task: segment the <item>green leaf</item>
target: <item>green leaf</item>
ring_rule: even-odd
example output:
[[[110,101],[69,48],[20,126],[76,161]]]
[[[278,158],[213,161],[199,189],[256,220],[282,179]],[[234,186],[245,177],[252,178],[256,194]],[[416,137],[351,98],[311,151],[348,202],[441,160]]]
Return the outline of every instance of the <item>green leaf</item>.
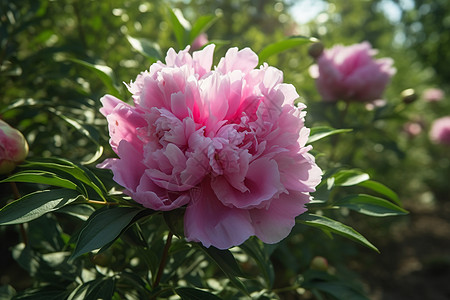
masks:
[[[13,298],[13,297],[16,293],[15,289],[12,286],[8,285],[2,285],[4,286],[0,286],[0,300],[9,300]]]
[[[192,288],[186,287],[182,287],[180,288],[176,288],[175,291],[181,298],[183,300],[220,300],[221,298],[209,292],[203,290]]]
[[[172,25],[173,30],[180,49],[184,48],[188,43],[188,33],[191,28],[191,26],[189,22],[185,19],[181,11],[181,10],[175,8],[175,9],[168,8],[170,21]]]
[[[45,287],[32,289],[28,289],[19,295],[13,298],[13,299],[18,300],[57,300],[64,299],[66,298],[68,293],[64,290],[52,289],[52,287],[46,286]]]
[[[335,201],[332,205],[343,207],[345,207],[363,214],[379,217],[389,216],[404,215],[408,213],[407,211],[400,207],[384,199],[369,195],[363,194],[358,194],[356,195],[351,195],[339,200]]]
[[[50,185],[75,190],[77,190],[77,185],[69,180],[58,177],[56,174],[50,172],[37,170],[35,171],[23,171],[12,175],[4,180],[0,181],[0,183],[7,182],[19,182],[34,183]]]
[[[196,37],[207,30],[210,27],[219,19],[219,17],[214,15],[203,15],[205,16],[200,16],[193,25],[189,35],[189,44],[192,44]]]
[[[351,186],[356,185],[362,182],[366,181],[370,179],[370,176],[366,173],[362,172],[358,170],[342,170],[333,175],[334,181],[334,185],[337,186]]]
[[[106,87],[108,92],[112,95],[117,97],[121,97],[120,91],[119,90],[115,83],[115,78],[113,70],[109,67],[104,65],[96,64],[92,64],[88,62],[74,58],[70,58],[69,60],[87,68],[94,72],[97,76],[104,84]]]
[[[311,128],[310,135],[307,142],[309,144],[319,140],[328,136],[329,136],[341,133],[351,132],[353,130],[351,129],[335,129],[330,127],[324,126],[317,126],[319,127],[315,127]]]
[[[345,300],[349,299],[354,300],[368,300],[363,291],[360,287],[353,282],[348,280],[342,279],[336,276],[323,271],[312,270],[308,270],[303,273],[304,283],[303,281],[302,285],[305,289],[312,290],[316,289],[322,292],[324,292],[340,300]]]
[[[29,106],[33,106],[40,105],[40,104],[45,105],[50,104],[41,100],[40,100],[29,98],[21,98],[15,100],[10,104],[6,106],[0,110],[0,115],[2,115],[6,112],[17,108]]]
[[[92,214],[81,230],[75,249],[71,257],[73,259],[85,253],[102,247],[115,239],[129,224],[132,220],[142,209],[138,208],[124,207],[112,207],[99,210]]]
[[[335,282],[319,282],[315,283],[312,287],[333,296],[338,300],[370,300],[362,293],[337,281]]]
[[[259,59],[259,63],[261,64],[267,60],[271,56],[287,50],[298,46],[310,43],[317,42],[317,38],[299,36],[295,36],[287,39],[270,44],[261,50],[258,55]]]
[[[380,251],[362,235],[352,228],[335,220],[322,216],[308,213],[304,213],[297,219],[300,223],[321,229],[326,233],[332,232],[340,235],[350,239],[378,252]]]
[[[52,107],[47,107],[47,110],[55,115],[60,118],[75,129],[75,130],[89,139],[97,146],[97,150],[91,158],[82,164],[89,164],[94,162],[102,156],[103,152],[103,146],[100,145],[98,141],[98,132],[92,127],[83,125],[76,120],[72,118],[68,117],[60,111]]]
[[[73,177],[78,180],[95,190],[102,200],[106,201],[104,195],[107,191],[102,184],[96,185],[93,181],[99,182],[98,178],[92,178],[87,174],[85,170],[71,162],[67,160],[59,158],[42,158],[38,159],[28,160],[19,166],[25,168],[30,168],[49,169],[55,171],[59,171],[69,175],[69,178]]]
[[[247,290],[244,284],[236,277],[247,277],[242,272],[235,259],[231,252],[228,250],[221,250],[216,248],[212,246],[208,248],[202,246],[198,244],[195,244],[213,261],[217,264],[217,265],[225,274],[236,287],[246,294],[248,294]]]
[[[62,213],[70,215],[76,217],[81,220],[86,221],[95,210],[93,207],[87,204],[76,204],[74,205],[69,205],[65,206],[57,211],[57,213]]]
[[[268,291],[272,288],[274,281],[275,274],[274,273],[273,265],[271,261],[264,248],[264,244],[255,238],[250,238],[243,244],[239,246],[245,252],[255,260],[259,267],[266,282]]]
[[[88,300],[107,299],[111,299],[114,293],[115,283],[115,279],[112,277],[101,277],[94,280],[85,283],[79,286],[69,295],[68,300]]]
[[[148,58],[149,58],[156,61],[157,60],[162,60],[162,54],[160,46],[156,43],[144,38],[135,38],[128,35],[127,34],[127,38],[132,47],[137,51]]]
[[[401,202],[397,194],[389,188],[381,183],[372,180],[368,180],[366,181],[361,182],[357,185],[367,188],[368,188],[378,193],[387,197],[397,204],[397,205],[401,205]]]
[[[16,224],[31,221],[43,215],[48,212],[54,211],[76,200],[80,197],[82,197],[79,193],[73,190],[63,189],[57,189],[55,190],[49,190],[39,191],[26,195],[19,199],[10,203],[0,210],[0,225]]]

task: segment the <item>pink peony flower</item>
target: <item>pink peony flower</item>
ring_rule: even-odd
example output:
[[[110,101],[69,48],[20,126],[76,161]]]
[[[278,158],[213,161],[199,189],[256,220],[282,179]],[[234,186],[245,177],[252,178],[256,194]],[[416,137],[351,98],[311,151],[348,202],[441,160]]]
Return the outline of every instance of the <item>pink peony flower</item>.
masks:
[[[426,89],[423,93],[423,97],[425,101],[430,102],[437,102],[441,101],[444,97],[444,91],[440,89],[436,88],[428,88],[430,89]]]
[[[0,174],[7,174],[14,170],[15,166],[21,162],[27,157],[28,153],[28,146],[27,142],[21,132],[13,128],[8,124],[0,119]]]
[[[403,129],[406,134],[411,138],[418,136],[422,131],[422,124],[419,122],[415,121],[411,121],[404,124]]]
[[[206,33],[202,33],[196,37],[192,43],[191,47],[191,51],[194,51],[200,49],[208,43],[208,37]]]
[[[295,217],[306,211],[305,204],[310,201],[310,194],[321,180],[321,171],[309,153],[311,146],[305,146],[310,130],[304,126],[305,104],[293,105],[298,96],[293,85],[283,83],[283,73],[277,69],[264,64],[257,70],[258,56],[248,48],[240,50],[231,47],[215,68],[211,69],[215,45],[208,45],[203,50],[188,54],[189,47],[177,53],[172,48],[168,51],[165,64],[161,62],[154,63],[148,71],[142,73],[128,86],[133,95],[134,105],[130,105],[110,95],[105,95],[101,100],[103,106],[100,111],[108,120],[110,136],[110,144],[119,157],[105,160],[99,167],[111,169],[116,182],[126,188],[126,192],[137,202],[150,209],[166,211],[185,206],[184,227],[187,240],[201,242],[205,247],[214,246],[223,250],[240,244],[253,235],[268,243],[277,243],[288,235],[295,223]]]
[[[432,125],[432,127],[430,133],[430,137],[432,141],[438,144],[443,144],[450,145],[450,116],[446,116],[435,120]]]
[[[393,66],[393,60],[389,58],[374,59],[373,56],[378,52],[367,42],[347,46],[337,45],[330,49],[324,51],[322,55],[318,58],[317,63],[310,68],[310,73],[312,77],[316,79],[316,86],[324,101],[333,102],[338,100],[367,102],[381,98],[386,86],[396,71]]]

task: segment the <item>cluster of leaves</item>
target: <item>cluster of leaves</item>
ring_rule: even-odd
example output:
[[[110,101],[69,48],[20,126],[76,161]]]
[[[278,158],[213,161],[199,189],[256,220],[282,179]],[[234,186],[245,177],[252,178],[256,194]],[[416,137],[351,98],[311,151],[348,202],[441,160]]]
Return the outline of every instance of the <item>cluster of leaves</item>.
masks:
[[[101,180],[89,169],[62,159],[53,159],[30,160],[23,164],[20,171],[0,182],[20,182],[44,185],[43,189],[26,195],[8,204],[0,210],[0,225],[6,225],[27,223],[29,239],[13,248],[13,255],[20,265],[36,278],[35,287],[20,295],[17,299],[34,299],[40,297],[79,299],[107,299],[165,297],[175,293],[183,299],[194,299],[206,297],[228,299],[247,296],[259,299],[276,297],[276,292],[273,288],[275,275],[270,257],[276,246],[268,246],[253,238],[241,246],[230,251],[203,247],[196,243],[186,243],[183,239],[182,211],[167,212],[163,213],[144,209],[121,193],[107,191]],[[299,223],[318,228],[331,237],[331,233],[341,235],[377,251],[376,247],[351,227],[331,218],[312,212],[346,208],[367,215],[379,217],[406,214],[405,210],[399,207],[399,199],[394,192],[382,184],[369,179],[369,175],[355,170],[340,170],[326,175],[319,191],[324,190],[325,200],[316,199],[308,205],[309,211],[298,218]],[[341,298],[349,294],[365,299],[361,291],[351,286],[343,285],[339,278],[324,271],[311,270],[302,273],[301,282],[295,282],[289,289],[305,288],[330,294]],[[346,186],[358,186],[374,191],[388,199],[384,199],[366,194],[352,194],[335,200],[326,194]],[[320,128],[311,135],[311,141],[337,132]],[[169,230],[176,234],[175,241],[171,244],[167,243],[172,236],[168,236],[166,242],[170,247],[164,250],[164,237]],[[171,258],[161,274],[161,262],[166,260],[165,254]],[[216,267],[202,263],[206,261],[214,262]],[[219,270],[226,276],[216,275]]]
[[[5,103],[0,103],[0,114],[24,132],[30,142],[31,156],[14,174],[0,181],[3,192],[9,184],[16,183],[23,196],[11,202],[13,194],[1,195],[0,225],[13,225],[20,229],[23,241],[12,248],[12,256],[34,280],[27,290],[17,292],[9,284],[0,288],[0,296],[19,299],[123,299],[162,298],[177,295],[182,299],[233,299],[240,298],[271,299],[303,296],[321,299],[367,299],[364,290],[340,269],[317,269],[310,264],[314,256],[345,252],[342,248],[353,249],[346,240],[327,240],[335,235],[342,236],[378,252],[378,248],[346,222],[349,211],[376,217],[386,217],[406,214],[396,193],[364,172],[347,166],[374,167],[358,163],[362,160],[339,144],[356,145],[365,133],[371,123],[386,117],[385,111],[375,110],[373,120],[353,121],[357,125],[344,123],[340,117],[345,110],[338,107],[321,108],[311,104],[308,112],[317,111],[324,114],[313,114],[314,123],[324,125],[313,127],[308,141],[329,154],[316,153],[316,158],[326,173],[306,213],[297,219],[297,225],[288,239],[277,245],[266,245],[253,238],[238,247],[228,250],[209,248],[184,241],[182,226],[183,210],[162,213],[144,209],[122,193],[109,174],[92,166],[99,158],[113,155],[107,146],[106,121],[98,114],[99,98],[106,92],[126,99],[126,92],[116,79],[131,78],[157,60],[162,60],[162,50],[175,45],[180,49],[191,43],[197,35],[211,28],[217,35],[238,40],[247,39],[256,32],[250,30],[243,38],[224,31],[239,25],[245,27],[247,23],[223,25],[232,22],[227,18],[220,18],[220,14],[205,14],[190,24],[179,10],[170,9],[162,3],[140,4],[136,1],[129,1],[122,7],[151,13],[152,18],[137,16],[132,23],[124,9],[115,10],[115,18],[107,18],[105,13],[117,8],[101,3],[91,4],[98,15],[79,18],[87,13],[82,1],[68,1],[60,7],[50,1],[20,1],[2,3],[2,43],[0,83],[5,87]],[[260,33],[253,41],[261,61],[285,62],[291,59],[292,50],[304,49],[317,40],[297,36],[281,40],[277,31],[271,37]],[[152,31],[144,39],[138,30],[131,29],[138,27],[166,28],[157,37]],[[273,1],[260,1],[258,19]],[[277,16],[264,23],[274,31]],[[350,108],[349,116],[362,115],[357,109]],[[109,37],[107,42],[97,43],[98,36]],[[14,226],[1,226],[0,234]],[[36,38],[26,39],[36,31],[40,32]],[[211,40],[221,46],[227,42]],[[127,30],[120,30],[125,22]]]

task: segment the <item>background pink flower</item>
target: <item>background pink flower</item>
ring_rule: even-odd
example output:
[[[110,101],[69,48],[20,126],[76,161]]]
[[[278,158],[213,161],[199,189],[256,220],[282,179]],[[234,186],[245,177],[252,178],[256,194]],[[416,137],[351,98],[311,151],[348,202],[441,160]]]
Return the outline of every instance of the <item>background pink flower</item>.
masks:
[[[295,223],[295,217],[304,212],[306,203],[310,201],[310,194],[321,179],[321,171],[308,152],[312,146],[305,146],[310,130],[304,126],[304,104],[293,105],[298,96],[293,85],[283,83],[283,72],[265,64],[256,70],[258,56],[248,48],[238,51],[237,47],[229,49],[216,67],[212,69],[214,45],[208,45],[203,50],[189,54],[189,47],[177,53],[172,48],[168,51],[165,64],[161,62],[153,64],[148,71],[141,73],[129,89],[133,95],[134,105],[129,105],[110,95],[103,96],[101,112],[109,121],[110,143],[118,158],[107,159],[99,166],[113,170],[115,181],[126,188],[126,193],[144,206],[156,210],[170,210],[187,205],[184,220],[186,240],[201,242],[205,247],[213,246],[224,249],[243,243],[248,237],[255,235],[267,243],[276,243],[288,235]]]
[[[426,89],[423,93],[423,97],[425,101],[430,102],[437,102],[441,101],[444,97],[444,91],[440,89],[436,88],[428,88],[430,89]]]
[[[396,70],[393,66],[393,60],[389,58],[374,59],[373,57],[378,52],[367,42],[347,46],[337,45],[329,49],[324,50],[323,54],[318,58],[317,63],[310,68],[310,73],[312,77],[316,79],[316,85],[318,90],[324,101],[331,102],[340,100],[351,101],[360,101],[367,102],[381,98],[382,95],[391,77],[395,74]]]
[[[192,43],[191,48],[192,52],[193,51],[197,50],[201,48],[208,43],[208,35],[205,33],[201,33],[196,37]]]
[[[446,116],[435,120],[432,125],[432,127],[430,133],[430,137],[432,141],[439,144],[443,144],[450,145],[450,116]]]
[[[27,157],[28,153],[28,146],[27,142],[21,132],[13,128],[8,124],[2,120],[0,120],[0,174],[6,174],[14,170],[15,166],[21,162]]]

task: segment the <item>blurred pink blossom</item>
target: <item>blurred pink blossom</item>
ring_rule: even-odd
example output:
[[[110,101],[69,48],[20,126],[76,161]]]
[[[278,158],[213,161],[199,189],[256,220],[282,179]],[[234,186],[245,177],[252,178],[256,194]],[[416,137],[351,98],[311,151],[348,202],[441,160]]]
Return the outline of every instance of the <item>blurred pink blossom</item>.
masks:
[[[192,43],[191,47],[191,51],[194,51],[200,49],[208,43],[208,37],[206,33],[201,33],[196,37]]]
[[[404,124],[403,129],[406,134],[411,138],[418,136],[422,131],[423,127],[423,126],[421,123],[413,121],[412,121]]]
[[[426,89],[423,93],[423,99],[428,102],[437,102],[441,101],[444,97],[444,91],[440,89],[436,88],[428,88],[430,89]]]
[[[446,116],[435,120],[432,125],[432,127],[430,131],[430,137],[432,141],[438,144],[443,144],[450,145],[450,116]]]
[[[324,101],[333,102],[338,100],[367,102],[381,98],[384,91],[392,76],[397,72],[393,65],[393,60],[389,58],[374,59],[373,56],[377,54],[377,50],[371,48],[371,45],[367,42],[347,46],[337,45],[329,49],[324,50],[323,54],[317,59],[317,64],[310,67],[310,75],[316,79],[316,85],[318,90]]]
[[[15,166],[21,162],[27,157],[28,153],[28,146],[27,142],[21,132],[13,128],[8,124],[2,120],[0,120],[0,174],[7,174],[14,170]]]
[[[224,249],[240,244],[254,235],[267,243],[276,243],[288,235],[295,223],[295,217],[306,211],[305,204],[310,201],[310,194],[320,181],[322,172],[308,152],[312,147],[306,145],[310,130],[304,126],[305,104],[294,105],[294,101],[299,97],[294,87],[283,82],[283,72],[265,64],[256,69],[258,57],[252,50],[231,48],[212,70],[214,45],[208,45],[202,50],[189,54],[189,47],[177,53],[172,48],[168,51],[165,62],[157,62],[127,87],[133,95],[134,105],[130,105],[110,95],[105,95],[101,100],[103,106],[100,111],[107,119],[109,125],[110,143],[119,158],[106,159],[99,167],[111,169],[116,182],[125,187],[126,191],[134,200],[151,209],[166,211],[185,206],[184,229],[186,240],[200,242],[206,247],[213,246]]]

